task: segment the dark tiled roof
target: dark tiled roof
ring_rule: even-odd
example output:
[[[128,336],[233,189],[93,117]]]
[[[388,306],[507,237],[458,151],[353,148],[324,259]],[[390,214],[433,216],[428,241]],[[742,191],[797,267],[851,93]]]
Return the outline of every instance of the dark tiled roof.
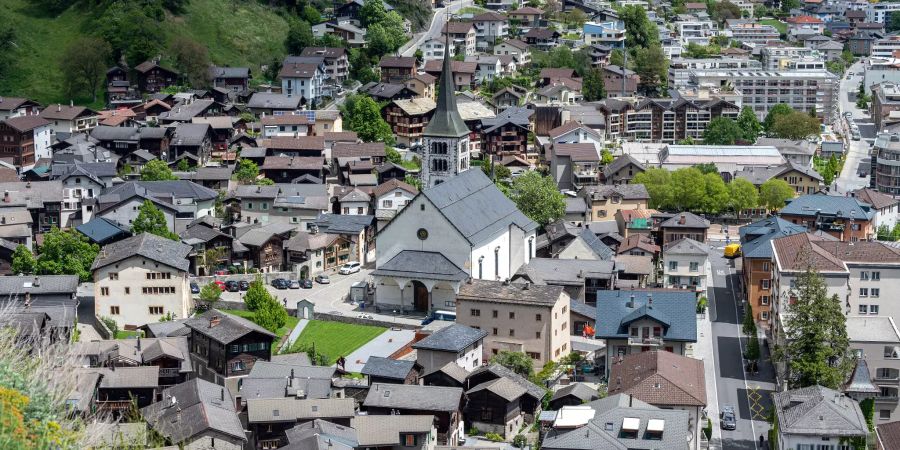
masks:
[[[665,246],[663,250],[664,254],[693,255],[709,255],[709,250],[701,243],[689,238],[683,238],[676,241],[671,242]]]
[[[375,356],[370,356],[361,371],[362,374],[367,376],[399,380],[404,380],[413,369],[415,365],[415,361],[407,360],[398,360]]]
[[[851,192],[851,195],[870,205],[876,209],[881,209],[898,204],[898,200],[889,195],[885,194],[873,189],[868,188],[864,188]]]
[[[415,278],[422,278],[435,280],[462,281],[468,278],[468,274],[440,253],[409,250],[403,250],[384,263],[380,263],[372,275],[379,276],[401,276]]]
[[[595,337],[599,339],[627,339],[629,335],[629,324],[645,318],[658,322],[663,327],[662,336],[663,340],[697,342],[697,324],[695,311],[696,297],[694,293],[686,291],[619,291],[599,290],[597,294],[597,316]],[[648,302],[652,296],[652,307]]]
[[[360,233],[373,224],[374,220],[374,216],[370,215],[347,215],[326,213],[318,216],[314,223],[318,226],[321,232],[341,234],[356,234]]]
[[[20,295],[24,293],[29,293],[32,295],[63,294],[72,295],[76,292],[79,281],[77,275],[40,275],[36,276],[6,276],[0,277],[0,296],[6,297]]]
[[[821,272],[846,272],[846,266],[842,260],[823,248],[816,244],[826,238],[806,233],[798,233],[789,236],[776,238],[771,241],[777,263],[780,269],[798,271],[811,267]]]
[[[626,154],[618,157],[611,163],[605,167],[604,166],[603,172],[606,177],[608,177],[630,164],[637,166],[640,170],[644,170],[644,166],[638,160],[631,156]]]
[[[863,202],[859,199],[851,197],[838,196],[819,194],[805,195],[793,199],[780,211],[782,215],[792,215],[814,217],[821,214],[830,215],[843,219],[867,221],[873,219],[875,214],[870,204]]]
[[[583,402],[587,402],[599,399],[599,394],[596,390],[585,384],[576,382],[568,385],[554,392],[551,398],[551,402],[570,395],[577,398]]]
[[[682,212],[662,222],[659,226],[661,228],[699,228],[708,229],[710,225],[709,221],[694,214],[689,212]]]
[[[459,352],[463,350],[487,336],[487,331],[473,328],[459,323],[455,323],[433,333],[412,345],[413,349],[425,350],[455,352]]]
[[[876,432],[878,441],[880,446],[879,448],[888,449],[893,449],[900,448],[900,420],[876,425]]]
[[[368,408],[374,407],[383,408],[411,409],[420,411],[455,412],[459,410],[463,394],[462,388],[429,386],[374,383],[370,388],[363,405]]]
[[[469,378],[486,373],[490,374],[495,378],[506,378],[513,381],[521,386],[534,398],[541,399],[545,394],[545,389],[537,385],[506,367],[499,364],[494,363],[477,368],[469,374]]]
[[[808,230],[805,226],[791,223],[778,217],[771,217],[750,224],[742,227],[739,230],[741,245],[741,251],[744,257],[772,259],[773,252],[770,240],[799,233],[804,233]]]
[[[218,342],[226,345],[235,340],[251,332],[255,332],[275,338],[274,334],[250,321],[243,318],[225,313],[215,309],[211,309],[186,321],[185,325],[193,330]],[[220,322],[217,325],[211,326],[211,321],[216,316]]]
[[[657,406],[706,406],[707,402],[703,361],[664,351],[650,351],[626,355],[621,362],[612,363],[609,390],[610,395],[629,394],[647,403]]]
[[[602,242],[598,236],[588,229],[585,228],[580,235],[578,239],[582,240],[594,253],[599,259],[606,260],[612,259],[615,253],[612,249]]]
[[[473,279],[461,285],[456,300],[469,300],[502,303],[525,304],[551,306],[557,303],[563,293],[563,287],[550,285],[538,285],[526,283],[509,283],[498,281]]]
[[[27,116],[20,116],[7,119],[2,122],[19,132],[24,132],[32,130],[39,127],[49,125],[49,121],[42,117],[37,115],[31,115]]]
[[[828,436],[866,436],[868,432],[866,421],[858,404],[848,397],[837,391],[820,386],[810,386],[808,387],[772,394],[773,402],[777,415],[779,431],[783,434],[794,434]]]
[[[99,252],[90,269],[95,270],[136,255],[142,256],[149,259],[186,272],[190,264],[186,257],[193,248],[182,243],[148,233],[143,233],[105,246]]]

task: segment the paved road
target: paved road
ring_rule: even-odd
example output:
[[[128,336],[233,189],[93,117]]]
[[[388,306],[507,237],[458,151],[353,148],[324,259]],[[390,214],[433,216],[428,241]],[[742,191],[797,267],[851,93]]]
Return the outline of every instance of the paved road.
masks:
[[[868,112],[858,109],[855,103],[857,90],[862,77],[858,75],[850,76],[849,73],[862,73],[863,65],[861,61],[850,67],[845,76],[841,81],[839,95],[840,126],[835,128],[842,130],[849,143],[847,157],[840,175],[835,181],[836,194],[844,194],[849,191],[868,186],[870,177],[858,177],[858,170],[861,160],[869,157],[869,151],[875,136],[874,126]],[[858,141],[850,140],[847,128],[847,123],[844,117],[844,112],[851,112],[853,121],[859,126],[862,139]]]
[[[738,416],[737,429],[732,431],[722,430],[721,447],[725,450],[761,450],[758,444],[759,435],[767,435],[769,426],[765,419],[770,405],[769,393],[774,389],[774,370],[764,348],[759,374],[746,374],[744,368],[743,353],[745,342],[741,337],[742,309],[739,305],[743,296],[740,284],[740,274],[735,273],[732,262],[721,257],[725,242],[714,242],[710,257],[712,272],[712,287],[709,298],[712,323],[712,338],[716,363],[716,384],[719,411],[725,406],[734,406]],[[720,426],[716,418],[713,426]]]
[[[424,32],[415,34],[412,39],[401,47],[399,51],[402,56],[413,56],[421,44],[431,38],[440,36],[442,28],[447,19],[448,10],[452,14],[462,8],[473,4],[473,0],[458,0],[450,2],[446,7],[434,9],[434,14],[428,29]]]

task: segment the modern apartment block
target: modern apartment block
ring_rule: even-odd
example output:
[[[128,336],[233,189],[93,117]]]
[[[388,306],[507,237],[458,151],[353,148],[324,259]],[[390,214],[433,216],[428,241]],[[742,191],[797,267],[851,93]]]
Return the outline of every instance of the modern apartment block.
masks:
[[[674,58],[670,61],[668,80],[669,86],[677,89],[685,87],[689,85],[691,71],[699,69],[704,70],[717,70],[746,69],[757,70],[762,68],[762,64],[758,60],[746,58],[728,57],[722,57],[720,58]]]
[[[893,133],[882,133],[877,136],[871,154],[871,171],[870,186],[881,192],[892,195],[900,195],[900,135]]]
[[[730,34],[731,38],[743,43],[749,43],[764,44],[770,41],[776,41],[780,39],[780,33],[776,28],[770,25],[754,23],[737,23],[729,26],[726,30],[726,36]]]
[[[605,120],[608,139],[624,139],[632,141],[673,143],[688,138],[701,139],[706,127],[712,119],[719,117],[736,118],[740,112],[740,107],[733,103],[714,97],[703,100],[669,99],[643,99],[639,98],[619,99],[609,99],[599,102],[598,107]]]
[[[815,111],[818,117],[822,118],[826,123],[830,123],[836,118],[838,101],[839,81],[837,76],[825,70],[795,71],[774,71],[728,70],[712,71],[694,70],[691,75],[691,84],[702,87],[732,87],[743,94],[743,105],[751,107],[760,120],[764,119],[770,108],[778,104],[784,103],[796,110],[803,111]]]
[[[765,70],[783,70],[791,66],[791,61],[804,61],[808,58],[813,58],[810,60],[820,60],[824,68],[824,61],[818,51],[814,49],[806,47],[780,47],[768,46],[761,49],[762,65]]]
[[[877,57],[888,58],[892,57],[894,52],[900,49],[900,36],[888,36],[883,39],[877,40],[872,44],[871,55],[873,57]],[[900,4],[894,4],[899,7],[900,7]]]
[[[898,391],[900,391],[900,353],[897,349],[900,345],[900,336],[893,318],[888,316],[853,316],[846,317],[846,324],[851,350],[862,364],[857,365],[856,371],[865,370],[869,380],[868,390],[873,391],[875,404],[875,419],[877,424],[885,423],[894,420],[898,417],[900,405],[898,401]],[[853,381],[865,380],[865,376],[854,376]]]

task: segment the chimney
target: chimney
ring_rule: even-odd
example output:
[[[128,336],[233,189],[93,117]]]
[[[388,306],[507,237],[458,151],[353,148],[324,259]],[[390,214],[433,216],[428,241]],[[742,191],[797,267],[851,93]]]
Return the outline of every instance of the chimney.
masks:
[[[625,305],[629,308],[633,308],[634,307],[634,303],[635,297],[632,293],[627,304]]]
[[[31,182],[29,181],[27,182],[26,183],[26,188],[29,188],[30,190],[31,186]]]
[[[530,284],[529,282],[525,282],[524,287],[523,285],[523,290],[529,290],[530,288]]]
[[[682,213],[679,219],[678,223],[682,225],[684,225],[686,221],[686,217],[685,217],[684,213]]]
[[[70,98],[70,107],[74,107],[73,99],[72,101]]]
[[[7,190],[4,191],[3,201],[8,203],[10,201],[9,198],[9,191]]]
[[[57,108],[57,112],[60,112],[61,110],[61,104],[58,103]]]
[[[504,286],[508,286],[510,283],[509,279],[507,278],[505,279],[504,279],[502,283]]]
[[[35,276],[32,283],[33,287],[40,287],[40,278],[37,276]]]
[[[632,407],[633,405],[633,394],[629,394],[629,407]]]
[[[648,293],[647,297],[647,301],[648,309],[652,309],[653,305],[653,302],[652,293]]]
[[[220,324],[220,319],[218,315],[215,315],[210,318],[209,323],[209,328],[212,328]]]
[[[7,217],[4,216],[0,217],[0,224],[6,224],[6,218]]]

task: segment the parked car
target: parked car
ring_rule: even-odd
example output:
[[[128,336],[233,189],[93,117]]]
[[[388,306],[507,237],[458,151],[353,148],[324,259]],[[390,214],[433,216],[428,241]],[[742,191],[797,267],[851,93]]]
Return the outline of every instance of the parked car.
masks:
[[[224,282],[219,280],[217,280],[213,282],[219,287],[222,292],[226,291],[226,286]]]
[[[215,270],[215,275],[220,276],[225,276],[229,274],[230,273],[226,270],[217,270],[216,272]]]
[[[300,287],[306,289],[310,289],[313,287],[313,283],[311,279],[308,278],[300,280]]]
[[[734,408],[731,406],[724,406],[721,413],[721,428],[725,430],[736,430],[736,418]]]
[[[288,289],[290,286],[290,284],[288,280],[280,278],[276,279],[272,281],[272,286],[280,290]]]
[[[194,294],[199,294],[200,292],[200,288],[198,284],[194,282],[191,282],[190,285],[191,293]]]
[[[299,281],[297,280],[291,280],[289,283],[289,288],[292,289],[300,289],[301,286]]]
[[[225,287],[228,292],[239,292],[239,285],[238,281],[230,280],[225,282]]]
[[[330,280],[328,276],[324,274],[320,274],[316,276],[315,281],[320,284],[329,284]]]
[[[249,288],[249,284],[251,284],[247,281],[241,280],[243,281],[239,281],[239,287],[240,291],[247,291]]]
[[[359,272],[361,268],[361,264],[358,262],[348,262],[343,265],[339,270],[339,274],[346,275],[354,273]]]

